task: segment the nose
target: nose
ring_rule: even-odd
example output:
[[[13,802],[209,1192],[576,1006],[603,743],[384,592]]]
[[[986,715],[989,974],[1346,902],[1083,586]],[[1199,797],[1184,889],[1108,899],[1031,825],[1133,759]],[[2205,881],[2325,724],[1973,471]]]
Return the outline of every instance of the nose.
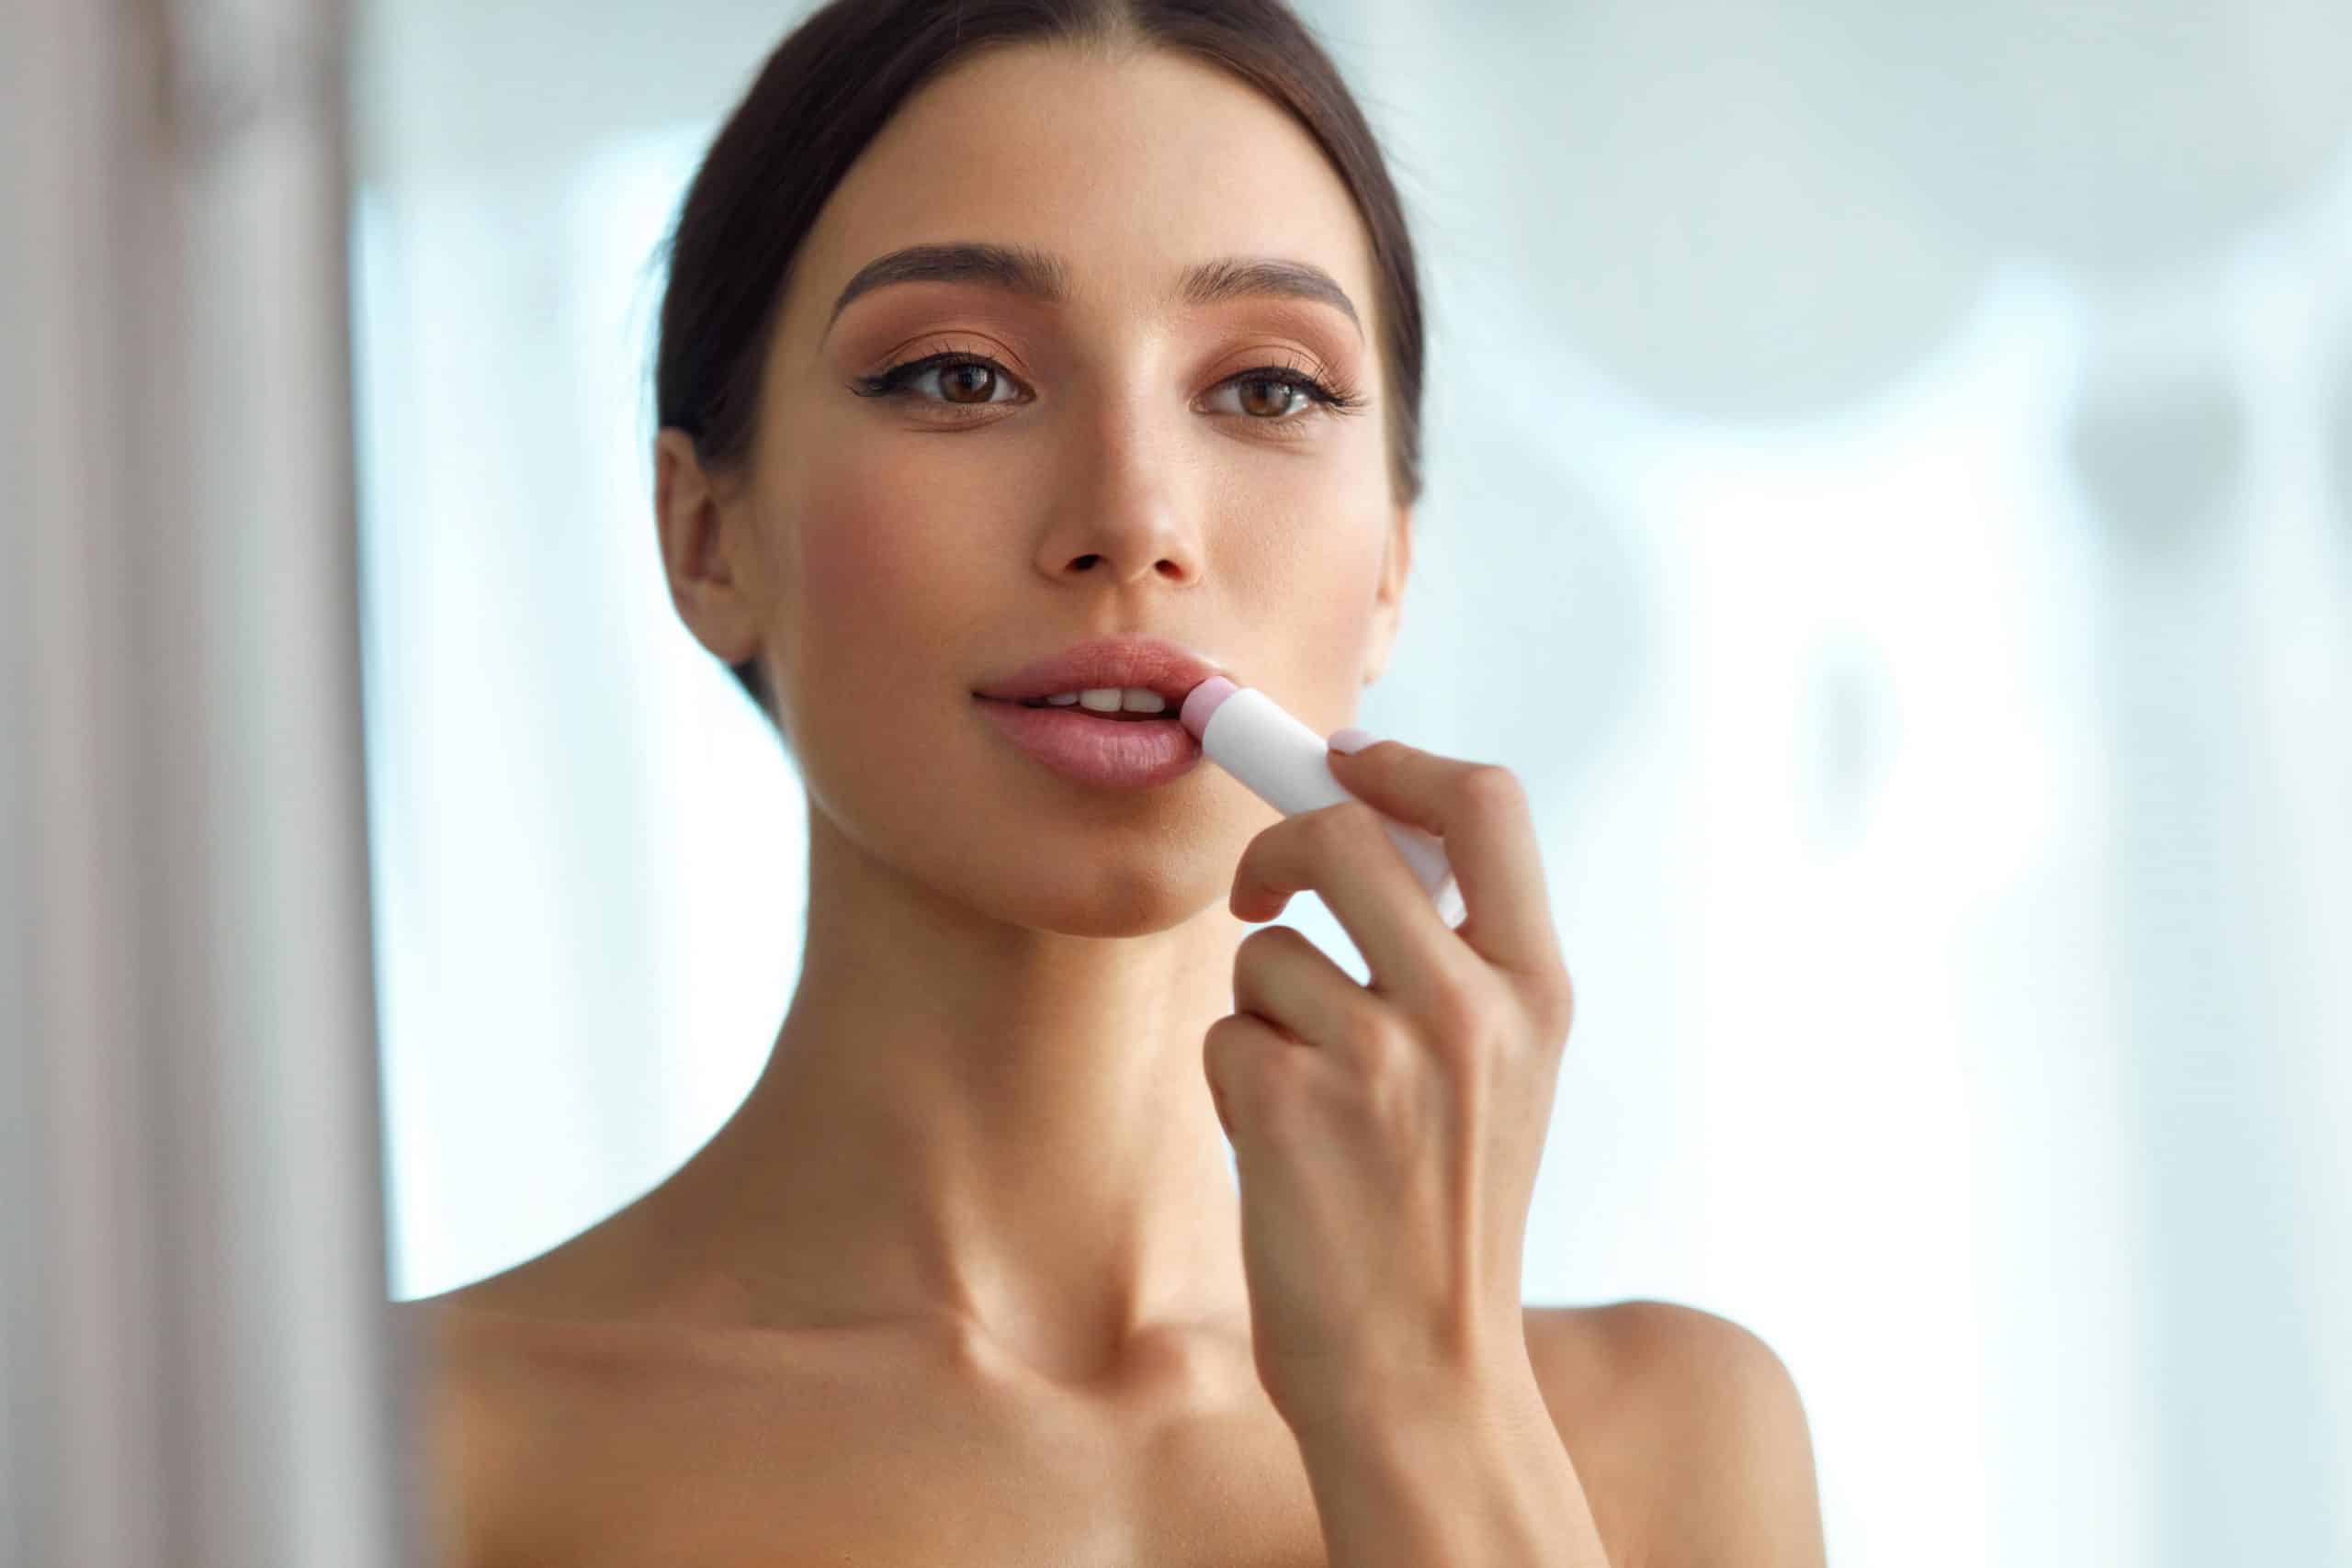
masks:
[[[1050,521],[1039,538],[1035,561],[1038,570],[1059,583],[1087,577],[1122,588],[1153,580],[1187,587],[1197,580],[1201,566],[1200,508],[1185,491],[1180,466],[1168,457],[1179,433],[1159,427],[1137,404],[1109,408],[1072,435],[1072,445]]]

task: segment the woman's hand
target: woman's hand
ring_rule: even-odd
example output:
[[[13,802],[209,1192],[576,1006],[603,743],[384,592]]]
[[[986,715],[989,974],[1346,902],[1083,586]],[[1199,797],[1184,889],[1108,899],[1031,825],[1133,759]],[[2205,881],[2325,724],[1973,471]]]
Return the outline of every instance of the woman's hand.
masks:
[[[1242,920],[1272,920],[1299,890],[1317,892],[1364,956],[1371,982],[1361,986],[1295,929],[1272,926],[1245,937],[1235,958],[1236,1010],[1204,1034],[1204,1068],[1219,1116],[1235,1148],[1257,1371],[1278,1411],[1296,1429],[1474,1397],[1486,1377],[1529,1377],[1520,1288],[1525,1225],[1573,1009],[1524,789],[1507,768],[1455,761],[1386,739],[1329,758],[1335,778],[1360,798],[1285,818],[1255,837],[1238,865],[1228,908]],[[1442,838],[1467,916],[1451,931],[1379,825],[1374,809]]]

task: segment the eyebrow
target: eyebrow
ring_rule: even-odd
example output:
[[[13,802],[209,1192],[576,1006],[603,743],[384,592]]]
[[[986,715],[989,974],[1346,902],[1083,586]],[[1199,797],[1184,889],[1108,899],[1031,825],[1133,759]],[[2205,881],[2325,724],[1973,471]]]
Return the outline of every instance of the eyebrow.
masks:
[[[920,244],[890,252],[867,264],[852,277],[834,302],[826,333],[849,303],[865,293],[895,283],[933,281],[980,282],[1046,303],[1060,303],[1069,297],[1068,272],[1059,257],[1023,247],[978,243]],[[1350,297],[1329,273],[1307,263],[1265,256],[1227,256],[1196,264],[1182,274],[1177,296],[1190,305],[1205,306],[1246,297],[1292,298],[1323,303],[1345,314],[1362,341],[1363,325]]]

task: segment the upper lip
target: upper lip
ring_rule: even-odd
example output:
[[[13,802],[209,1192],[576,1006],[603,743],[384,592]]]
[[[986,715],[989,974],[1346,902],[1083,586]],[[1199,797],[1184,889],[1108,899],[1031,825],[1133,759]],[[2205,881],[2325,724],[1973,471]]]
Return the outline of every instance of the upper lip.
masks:
[[[977,696],[1003,700],[1022,700],[1098,688],[1142,688],[1157,693],[1171,706],[1179,705],[1195,686],[1222,671],[1219,666],[1178,644],[1158,637],[1125,637],[1087,640],[1030,663],[976,690]]]

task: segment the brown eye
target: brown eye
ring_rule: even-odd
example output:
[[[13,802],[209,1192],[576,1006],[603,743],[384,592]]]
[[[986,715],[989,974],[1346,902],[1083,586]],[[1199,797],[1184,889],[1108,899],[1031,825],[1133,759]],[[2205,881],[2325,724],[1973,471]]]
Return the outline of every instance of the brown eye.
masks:
[[[1309,431],[1309,421],[1319,414],[1347,414],[1363,405],[1365,400],[1357,394],[1335,387],[1292,367],[1261,366],[1228,378],[1214,390],[1217,399],[1232,398],[1222,411],[1240,415],[1245,424],[1261,428],[1269,434]]]
[[[996,378],[996,372],[987,366],[971,361],[942,367],[939,371],[941,390],[946,401],[962,404],[986,403]]]
[[[876,376],[856,378],[850,386],[860,397],[896,398],[941,406],[977,407],[1018,400],[1016,396],[996,396],[997,392],[1013,393],[1016,384],[1009,373],[987,359],[942,354],[895,367]],[[936,394],[922,389],[935,377],[941,387]]]
[[[1300,389],[1289,381],[1261,378],[1238,381],[1242,412],[1255,417],[1282,418],[1292,412],[1294,398],[1300,395]]]

